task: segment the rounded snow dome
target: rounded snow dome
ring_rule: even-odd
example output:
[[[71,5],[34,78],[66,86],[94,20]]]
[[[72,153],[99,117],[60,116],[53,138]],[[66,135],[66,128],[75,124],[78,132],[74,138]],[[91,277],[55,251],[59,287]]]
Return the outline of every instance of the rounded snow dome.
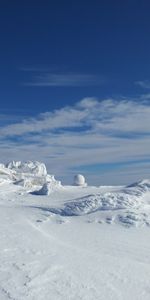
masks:
[[[74,176],[74,185],[81,186],[82,186],[86,185],[85,178],[83,175],[79,174],[78,174]]]

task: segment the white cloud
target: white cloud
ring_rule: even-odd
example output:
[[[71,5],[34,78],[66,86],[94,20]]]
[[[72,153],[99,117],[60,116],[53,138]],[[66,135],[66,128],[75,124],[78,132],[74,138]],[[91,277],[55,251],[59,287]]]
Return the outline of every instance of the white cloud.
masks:
[[[140,81],[134,82],[141,87],[146,89],[150,89],[150,80],[142,80],[144,81]]]
[[[69,131],[71,127],[75,127],[78,133],[78,128],[86,126],[90,128],[90,133],[96,132],[99,134],[105,135],[120,133],[134,133],[136,134],[149,133],[150,123],[150,106],[146,105],[144,101],[139,103],[134,101],[128,100],[117,101],[112,99],[102,100],[104,101],[99,101],[94,98],[86,98],[72,106],[67,106],[53,112],[49,112],[43,113],[39,115],[35,118],[31,118],[25,119],[21,122],[10,125],[0,128],[0,135],[5,136],[20,135],[32,133],[38,133],[46,131],[50,132],[57,129],[65,129]]]
[[[120,101],[112,99],[108,99],[100,101],[94,98],[85,98],[73,106],[68,106],[52,112],[48,112],[39,115],[35,118],[29,118],[25,119],[21,122],[6,126],[0,127],[0,154],[1,160],[16,159],[22,159],[24,160],[31,159],[44,161],[48,166],[50,172],[54,173],[58,176],[66,175],[67,179],[72,174],[74,166],[80,168],[81,165],[88,165],[106,163],[118,163],[125,162],[129,164],[128,173],[124,167],[124,174],[121,178],[133,177],[133,169],[137,164],[137,170],[141,170],[138,166],[137,162],[148,160],[149,156],[150,142],[150,107],[144,99],[139,102],[125,99]],[[119,173],[115,169],[113,181],[119,180]],[[112,174],[111,170],[107,177],[111,183]],[[135,160],[135,165],[129,165]],[[97,182],[99,182],[99,175],[97,175]]]
[[[41,72],[43,73],[35,74],[37,73],[32,74],[32,77],[30,81],[25,83],[24,85],[29,86],[40,86],[59,87],[71,87],[90,86],[98,86],[104,84],[105,82],[104,78],[98,75],[90,74],[67,73],[57,73]]]

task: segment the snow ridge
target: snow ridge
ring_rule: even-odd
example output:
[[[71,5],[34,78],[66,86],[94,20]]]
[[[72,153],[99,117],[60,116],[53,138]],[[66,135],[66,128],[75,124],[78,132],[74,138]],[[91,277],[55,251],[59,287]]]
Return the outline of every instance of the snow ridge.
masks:
[[[65,215],[81,215],[88,214],[94,212],[98,210],[116,210],[130,208],[138,208],[145,205],[144,204],[143,197],[146,192],[150,190],[150,181],[148,180],[144,180],[129,186],[123,189],[122,191],[118,192],[104,193],[94,194],[88,195],[84,197],[76,199],[73,201],[65,203],[63,211],[64,216]]]

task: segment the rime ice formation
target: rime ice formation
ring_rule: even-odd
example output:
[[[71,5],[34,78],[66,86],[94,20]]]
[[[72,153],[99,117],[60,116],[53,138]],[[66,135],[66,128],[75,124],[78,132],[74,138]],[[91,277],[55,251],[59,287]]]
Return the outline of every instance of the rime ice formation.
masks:
[[[24,162],[18,161],[13,161],[5,165],[4,164],[0,164],[0,183],[5,182],[3,181],[9,180],[13,182],[15,184],[33,190],[37,187],[45,186],[48,182],[48,185],[51,184],[51,189],[57,186],[58,184],[60,187],[61,183],[60,182],[55,180],[54,176],[52,175],[47,174],[47,172],[45,164],[37,161],[29,161],[22,163]]]
[[[53,184],[48,182],[47,182],[45,183],[44,183],[42,187],[39,191],[35,191],[35,194],[40,195],[50,195],[51,191],[52,193],[52,188]]]
[[[44,163],[41,163],[37,161],[33,162],[34,161],[28,161],[24,163],[20,161],[12,161],[6,165],[7,168],[16,171],[18,173],[28,173],[41,176],[46,176],[47,174],[47,172],[46,167]]]
[[[16,176],[16,172],[7,168],[4,164],[0,164],[0,179],[2,183],[3,179],[5,181],[10,180],[14,180],[16,179],[15,174]]]
[[[79,174],[78,174],[74,176],[74,185],[77,186],[87,186],[87,183],[85,181],[85,177],[83,175]]]

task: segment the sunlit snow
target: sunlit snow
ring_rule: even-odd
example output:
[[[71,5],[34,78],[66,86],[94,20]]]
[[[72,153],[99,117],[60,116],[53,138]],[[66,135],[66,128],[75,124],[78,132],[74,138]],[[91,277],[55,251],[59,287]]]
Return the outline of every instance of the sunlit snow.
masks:
[[[47,174],[46,166],[42,163],[36,162],[12,162],[6,165],[0,163],[0,234],[1,238],[0,245],[0,300],[10,299],[18,300],[101,300],[150,299],[150,289],[149,285],[150,269],[150,180],[144,180],[125,186],[87,186],[83,184],[65,186],[52,175]]]

